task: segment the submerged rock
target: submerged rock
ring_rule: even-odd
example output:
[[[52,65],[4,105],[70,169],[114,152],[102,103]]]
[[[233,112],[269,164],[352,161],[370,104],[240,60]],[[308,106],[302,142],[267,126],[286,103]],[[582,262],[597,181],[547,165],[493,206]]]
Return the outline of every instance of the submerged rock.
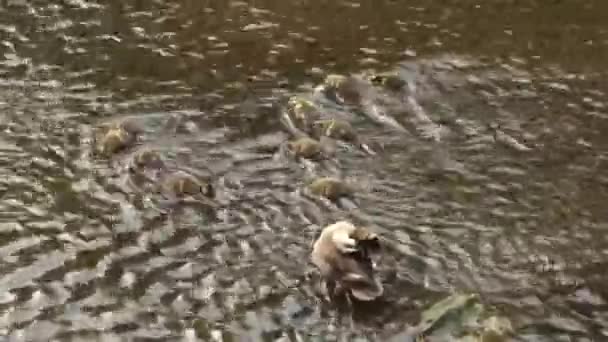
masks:
[[[420,322],[414,329],[418,337],[417,341],[431,342],[448,341],[500,342],[507,341],[507,337],[512,331],[511,323],[507,318],[490,315],[488,311],[480,301],[478,296],[474,294],[454,294],[436,303],[426,310],[422,312]]]

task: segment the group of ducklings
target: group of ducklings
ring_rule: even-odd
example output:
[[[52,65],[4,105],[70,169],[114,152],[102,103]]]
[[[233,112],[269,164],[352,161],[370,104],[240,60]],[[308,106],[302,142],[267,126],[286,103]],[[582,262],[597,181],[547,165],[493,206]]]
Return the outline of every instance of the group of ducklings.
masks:
[[[286,146],[289,153],[298,159],[303,158],[311,160],[319,160],[327,157],[328,152],[326,147],[322,142],[324,138],[330,138],[347,142],[353,142],[357,141],[357,136],[352,126],[346,121],[338,119],[321,119],[319,108],[310,100],[300,97],[294,96],[288,100],[288,106],[285,118],[289,121],[288,125],[293,124],[291,133],[296,137],[294,139],[286,142]],[[308,184],[307,189],[314,195],[321,196],[334,201],[341,197],[352,195],[352,188],[343,181],[335,177],[319,177]]]
[[[355,130],[349,122],[343,119],[334,117],[323,117],[320,109],[313,101],[302,96],[292,96],[287,103],[287,109],[284,114],[282,119],[288,130],[296,137],[311,137],[318,140],[325,138],[329,138],[357,146],[369,154],[375,153],[363,142],[359,138]],[[335,89],[329,86],[338,81],[333,80],[335,75],[330,75],[324,83],[328,89]],[[310,145],[313,143],[309,140],[302,140],[296,144],[303,145]],[[342,94],[342,92],[337,93]]]
[[[190,196],[196,197],[213,198],[215,194],[214,188],[211,183],[200,179],[194,175],[180,170],[174,171],[169,170],[159,151],[148,147],[138,149],[131,157],[128,167],[130,173],[136,175],[144,177],[156,186],[155,190],[170,199],[175,200]],[[124,119],[100,125],[95,135],[95,150],[98,154],[109,158],[123,151],[134,148],[142,130],[133,120]],[[154,170],[159,177],[146,176],[148,170]]]
[[[330,98],[340,104],[347,105],[360,105],[365,93],[372,87],[379,87],[385,90],[396,92],[402,91],[407,84],[404,78],[395,73],[386,72],[384,73],[367,73],[360,77],[356,76],[347,76],[335,74],[331,74],[327,76],[322,84],[317,87],[317,91],[321,91]]]
[[[343,295],[362,301],[369,301],[377,298],[383,294],[383,286],[374,274],[375,266],[374,258],[380,254],[380,238],[366,228],[357,226],[347,221],[339,221],[324,228],[312,248],[311,261],[319,270],[324,281],[327,296],[331,299]],[[324,149],[321,142],[324,137],[357,145],[367,151],[371,151],[365,144],[361,143],[355,130],[348,121],[337,118],[322,118],[321,110],[313,101],[300,96],[295,96],[289,99],[283,119],[288,129],[296,138],[286,143],[287,148],[295,157],[316,160],[323,157]],[[340,75],[328,75],[323,84],[329,97],[337,102],[354,104],[361,99],[354,79]],[[340,198],[352,195],[353,188],[340,179],[333,177],[319,177],[307,185],[307,189],[313,194],[335,201]]]
[[[348,292],[360,300],[370,300],[382,294],[383,290],[382,285],[374,278],[372,257],[379,249],[378,237],[364,228],[355,226],[347,221],[340,221],[325,228],[318,239],[314,244],[312,252],[312,261],[320,270],[326,281],[327,294],[331,297]],[[109,157],[134,147],[141,131],[133,121],[125,120],[102,125],[95,136],[95,150],[99,154]],[[195,196],[200,195],[213,198],[215,194],[213,186],[184,171],[174,171],[161,176],[158,185],[160,192],[171,197]],[[150,148],[143,148],[132,154],[128,168],[131,173],[140,174],[147,169],[165,170],[166,166],[159,152]],[[329,177],[315,179],[309,186],[312,193],[332,199],[349,194],[350,190],[341,180]],[[317,158],[322,151],[319,141],[308,137],[304,137],[288,142],[288,148],[297,156],[307,158]],[[331,124],[322,123],[323,128],[330,133],[333,128]],[[301,106],[295,106],[299,110]]]
[[[286,144],[287,148],[295,157],[316,160],[323,157],[326,152],[321,142],[324,138],[328,138],[357,146],[370,155],[376,154],[368,145],[362,142],[351,124],[346,120],[334,117],[324,119],[321,109],[310,99],[300,96],[293,96],[288,100],[287,107],[282,119],[286,127],[295,138]],[[346,105],[359,105],[366,85],[377,86],[392,91],[399,91],[406,85],[405,81],[395,73],[372,73],[362,78],[333,74],[328,75],[315,91],[339,104]],[[333,200],[352,194],[353,188],[335,177],[323,177],[315,180],[308,185],[308,189],[314,194]]]
[[[324,227],[312,247],[310,260],[315,265],[324,281],[326,295],[332,300],[341,296],[361,301],[371,301],[383,296],[384,286],[376,275],[377,266],[376,261],[380,254],[382,247],[380,237],[366,227],[357,226],[350,222],[342,220]],[[286,143],[288,150],[298,158],[317,159],[323,156],[324,150],[319,140],[314,138],[327,137],[337,139],[352,143],[358,142],[357,136],[352,126],[346,121],[339,119],[321,119],[319,111],[313,102],[302,98],[294,97],[289,100],[289,114],[296,127],[313,136],[296,134],[297,138]],[[124,120],[101,126],[95,137],[95,149],[97,153],[110,157],[120,152],[134,147],[142,130],[132,121]],[[165,173],[157,182],[159,191],[170,198],[181,198],[187,196],[203,196],[207,198],[215,198],[214,186],[185,171],[174,171]],[[331,177],[319,177],[307,185],[311,193],[333,200],[352,194],[352,188],[341,180]],[[129,172],[140,175],[147,169],[167,171],[166,164],[158,151],[150,148],[143,148],[132,155],[129,165]],[[328,87],[338,91],[337,99],[344,101],[357,101],[357,94],[348,88],[352,80],[336,75],[329,75],[325,83]],[[400,88],[404,84],[397,78],[376,77],[369,80],[391,88]]]
[[[320,108],[313,101],[302,96],[293,96],[288,100],[287,107],[282,120],[288,130],[295,138],[286,143],[287,150],[297,158],[304,158],[312,160],[318,160],[326,156],[327,150],[322,143],[325,139],[331,139],[360,147],[364,151],[371,155],[376,154],[368,145],[362,142],[351,124],[346,120],[334,117],[324,118]],[[356,81],[348,77],[340,75],[328,75],[323,83],[324,90],[328,96],[338,102],[344,102],[353,103],[358,101],[359,93],[356,85]],[[306,186],[312,194],[324,197],[333,201],[351,195],[353,191],[352,187],[336,177],[319,177]]]
[[[335,118],[327,119],[322,119],[318,108],[313,102],[302,97],[294,96],[288,101],[288,115],[290,115],[298,129],[316,138],[327,137],[352,143],[358,142],[358,138],[354,129],[350,123],[344,120]],[[302,135],[300,132],[298,135]]]
[[[312,100],[302,96],[293,96],[288,100],[287,107],[282,117],[282,122],[295,139],[286,144],[289,151],[298,158],[317,159],[323,156],[325,152],[321,142],[325,137],[357,146],[370,155],[376,154],[366,143],[362,142],[352,125],[344,119],[334,117],[326,118],[317,104]],[[333,74],[327,75],[322,83],[315,88],[314,93],[341,105],[350,106],[360,106],[369,87],[379,87],[390,92],[400,92],[406,87],[407,83],[403,77],[394,72],[385,72],[383,73],[367,73],[362,77]],[[315,180],[308,185],[308,189],[314,194],[333,200],[352,194],[353,188],[337,178],[329,177],[323,177]]]
[[[383,243],[378,235],[367,228],[342,220],[324,227],[312,246],[310,261],[318,270],[323,280],[325,293],[330,300],[346,297],[350,301],[373,301],[382,296],[385,288],[377,275],[377,266],[376,261],[380,255]],[[293,116],[298,122],[299,127],[309,127],[316,128],[317,136],[327,136],[352,142],[357,140],[351,125],[338,119],[320,120],[311,120],[318,111],[312,102],[292,97],[290,101]],[[97,153],[110,157],[120,152],[134,147],[141,131],[132,121],[124,120],[101,126],[95,137],[95,148]],[[215,198],[215,191],[211,183],[204,181],[189,173],[181,171],[164,172],[158,180],[150,179],[157,185],[160,192],[171,198],[182,198],[188,196],[203,196],[209,199]],[[132,155],[128,166],[130,173],[141,174],[148,169],[154,169],[160,171],[168,171],[165,163],[159,152],[151,148],[142,148]],[[333,200],[352,194],[352,188],[339,179],[331,177],[322,177],[314,180],[307,186],[311,193]],[[320,142],[309,136],[302,136],[286,143],[286,147],[297,157],[315,159],[322,156],[323,150]],[[422,333],[430,329],[426,326],[422,325]],[[428,324],[429,319],[425,318],[424,324]],[[434,306],[431,313],[438,311]],[[490,333],[484,331],[484,337]]]
[[[370,300],[382,294],[382,286],[374,277],[371,256],[379,250],[378,237],[364,228],[355,226],[347,221],[340,221],[325,228],[313,246],[312,261],[320,270],[322,275],[327,281],[327,289],[330,296],[350,291],[354,297],[363,300]],[[141,131],[132,121],[124,120],[101,126],[95,137],[95,145],[97,153],[110,157],[120,152],[133,148]],[[163,176],[158,184],[160,192],[172,197],[194,196],[201,195],[212,198],[216,195],[213,186],[184,171],[174,171]],[[159,152],[150,148],[143,148],[134,153],[130,160],[129,171],[138,174],[147,169],[165,170],[166,166]],[[323,177],[315,180],[309,186],[311,192],[332,199],[351,193],[347,186],[339,180],[331,177]],[[288,142],[288,148],[298,156],[306,158],[317,158],[322,151],[319,141],[307,137]],[[333,129],[326,126],[325,129]]]
[[[355,130],[348,121],[337,118],[322,118],[320,109],[314,102],[301,96],[294,96],[287,102],[287,110],[283,118],[289,130],[296,136],[309,135],[317,138],[326,137],[357,145],[370,154],[375,154],[367,145],[361,142]],[[395,73],[371,73],[363,77],[349,76],[334,74],[327,75],[323,82],[315,88],[314,93],[342,105],[351,106],[360,106],[368,87],[380,87],[389,91],[400,91],[405,87],[406,83],[404,79]],[[311,145],[310,140],[302,140],[301,144]]]

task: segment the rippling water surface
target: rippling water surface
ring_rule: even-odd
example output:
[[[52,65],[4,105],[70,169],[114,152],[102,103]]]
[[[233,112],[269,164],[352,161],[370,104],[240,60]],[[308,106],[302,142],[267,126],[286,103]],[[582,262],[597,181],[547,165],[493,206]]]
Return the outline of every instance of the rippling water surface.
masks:
[[[420,310],[452,292],[475,292],[512,320],[517,339],[533,341],[600,341],[608,338],[607,274],[608,248],[607,101],[608,5],[606,1],[248,1],[160,1],[4,0],[0,8],[0,333],[16,341],[83,340],[166,340],[281,341],[387,339],[416,323]],[[361,138],[377,152],[374,156],[340,146],[326,163],[299,161],[278,152],[289,135],[279,118],[290,95],[308,95],[330,73],[359,75],[375,71],[398,71],[410,83],[408,92],[369,95],[400,129],[369,118],[353,108],[325,102],[325,108],[349,120]],[[322,302],[316,287],[318,278],[308,261],[311,244],[322,227],[341,218],[367,224],[394,242],[379,268],[387,291],[382,305],[346,314]],[[131,181],[125,167],[134,150],[147,146],[160,150],[171,168],[213,178],[221,208],[212,211],[184,203],[162,216],[155,196]],[[95,126],[122,117],[134,118],[145,127],[138,146],[107,159],[91,153]],[[356,208],[349,209],[305,195],[300,189],[314,176],[341,176],[357,185]],[[172,130],[165,126],[170,117],[180,118]]]

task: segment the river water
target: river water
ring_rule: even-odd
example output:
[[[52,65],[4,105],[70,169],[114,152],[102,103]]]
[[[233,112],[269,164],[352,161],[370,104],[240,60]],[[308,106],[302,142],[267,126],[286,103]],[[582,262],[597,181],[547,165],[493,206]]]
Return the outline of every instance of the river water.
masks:
[[[346,1],[162,1],[4,0],[0,4],[0,335],[15,341],[221,340],[228,341],[388,340],[417,322],[421,309],[453,292],[473,292],[512,321],[515,339],[529,341],[601,341],[608,338],[608,233],[608,173],[608,110],[607,105],[608,1],[404,1],[374,0]],[[371,156],[354,148],[337,148],[329,166],[284,158],[277,152],[289,134],[279,119],[289,96],[310,94],[328,73],[354,74],[397,70],[413,85],[408,96],[394,96],[386,111],[402,130],[350,113],[346,106],[334,106],[377,153]],[[379,269],[386,288],[383,304],[347,315],[321,301],[315,289],[317,278],[309,261],[310,245],[322,227],[341,218],[368,225],[393,243]],[[141,121],[145,129],[138,145],[158,148],[172,167],[211,176],[224,209],[211,212],[183,204],[161,217],[146,192],[129,184],[123,167],[131,151],[104,160],[91,153],[92,133],[98,124],[126,116]],[[358,185],[354,209],[303,195],[301,187],[315,175],[338,175]],[[175,131],[165,131],[161,126],[171,115],[182,118]]]

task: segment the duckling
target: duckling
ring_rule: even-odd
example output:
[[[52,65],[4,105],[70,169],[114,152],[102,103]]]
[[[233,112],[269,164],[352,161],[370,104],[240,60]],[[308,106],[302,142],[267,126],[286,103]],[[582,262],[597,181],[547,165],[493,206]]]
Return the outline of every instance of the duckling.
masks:
[[[393,73],[380,73],[378,74],[374,74],[367,76],[368,79],[373,85],[380,86],[392,91],[400,91],[406,86],[407,82],[402,78],[398,75]]]
[[[118,152],[134,144],[137,139],[137,136],[140,130],[134,122],[127,120],[106,124],[101,126],[100,129],[96,135],[96,148],[99,153],[109,156]]]
[[[353,104],[355,105],[360,103],[362,98],[361,89],[362,84],[360,80],[352,76],[348,77],[343,75],[329,74],[325,79],[321,87],[324,93],[341,104]]]
[[[318,107],[311,101],[298,96],[294,96],[289,99],[288,104],[288,113],[292,118],[295,124],[305,131],[309,129],[313,122],[320,118],[320,112]]]
[[[160,169],[165,166],[164,162],[158,152],[154,150],[146,148],[139,151],[133,155],[128,169],[132,172],[138,172],[146,168],[151,168]]]
[[[128,144],[129,140],[129,136],[124,130],[118,129],[111,129],[99,140],[97,146],[97,150],[101,153],[105,155],[110,155],[115,153],[125,148]]]
[[[324,228],[319,237],[313,245],[311,259],[314,265],[318,267],[322,276],[326,281],[326,287],[330,298],[335,295],[341,290],[348,290],[354,298],[363,301],[373,300],[383,295],[383,286],[374,276],[374,264],[371,259],[372,255],[378,253],[380,249],[379,239],[377,235],[362,227],[355,227],[352,223],[345,221],[339,221]]]
[[[347,142],[358,146],[369,155],[376,155],[376,152],[370,148],[367,144],[361,142],[353,127],[346,121],[338,119],[329,119],[325,120],[319,120],[313,123],[313,134],[320,137],[327,137]]]
[[[297,157],[301,157],[311,159],[315,159],[319,157],[323,152],[321,144],[319,141],[306,137],[302,137],[292,141],[287,142],[287,147],[292,154]]]
[[[316,179],[310,183],[307,187],[311,193],[318,196],[322,196],[334,201],[342,197],[347,197],[352,195],[353,191],[351,187],[342,181],[336,178],[328,177],[322,177]]]
[[[190,196],[202,195],[209,198],[215,197],[215,190],[211,184],[198,179],[194,176],[184,172],[176,172],[167,176],[163,181],[161,185],[161,191],[170,197],[178,198]]]
[[[316,179],[307,185],[307,189],[309,190],[311,194],[324,197],[332,201],[337,201],[343,198],[352,198],[354,190],[350,185],[339,179],[331,177],[321,177]]]
[[[325,120],[318,120],[313,123],[313,127],[317,135],[321,136],[325,136],[336,139],[341,140],[348,142],[356,142],[358,138],[354,129],[348,122],[343,120],[337,119],[329,119]]]

